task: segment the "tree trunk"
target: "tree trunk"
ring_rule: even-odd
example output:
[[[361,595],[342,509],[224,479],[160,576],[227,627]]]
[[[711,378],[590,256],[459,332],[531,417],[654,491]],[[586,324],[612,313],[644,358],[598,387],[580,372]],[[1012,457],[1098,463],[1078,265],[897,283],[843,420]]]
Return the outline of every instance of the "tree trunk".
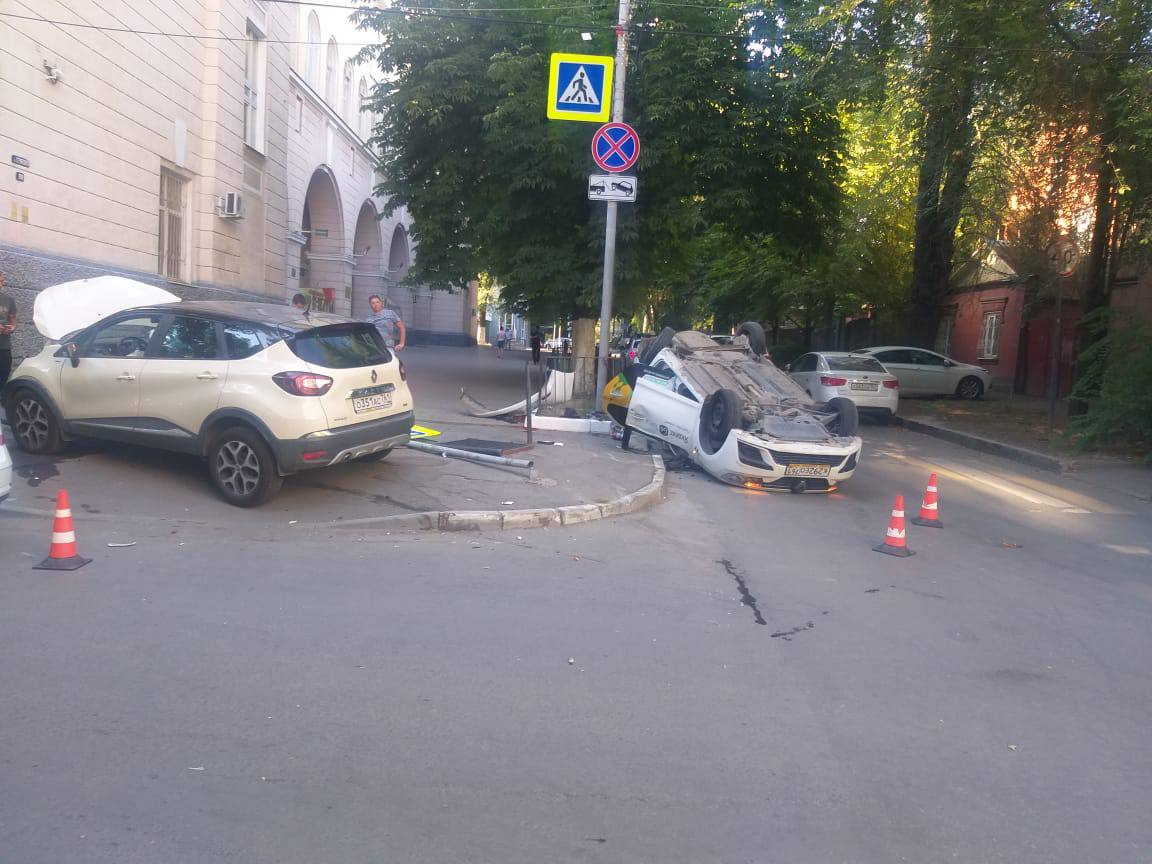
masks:
[[[925,120],[920,139],[921,156],[916,203],[913,264],[907,330],[908,344],[931,348],[935,341],[941,301],[947,291],[953,263],[956,230],[968,188],[968,180],[974,160],[974,130],[971,114],[975,93],[975,75],[969,71],[958,80],[954,75],[941,71],[940,78],[929,86],[922,98]]]
[[[575,393],[579,396],[591,396],[595,388],[596,374],[596,318],[577,318],[573,324],[573,371],[575,375]]]
[[[1090,247],[1081,275],[1080,313],[1081,317],[1078,327],[1076,352],[1077,358],[1106,334],[1084,326],[1084,318],[1093,311],[1107,305],[1110,284],[1112,240],[1115,230],[1115,169],[1108,155],[1114,139],[1107,135],[1099,143],[1100,148],[1095,165],[1096,173],[1093,226]],[[1069,414],[1075,416],[1087,412],[1087,404],[1080,400],[1069,400]],[[1074,368],[1074,378],[1079,378],[1083,371],[1078,361]]]

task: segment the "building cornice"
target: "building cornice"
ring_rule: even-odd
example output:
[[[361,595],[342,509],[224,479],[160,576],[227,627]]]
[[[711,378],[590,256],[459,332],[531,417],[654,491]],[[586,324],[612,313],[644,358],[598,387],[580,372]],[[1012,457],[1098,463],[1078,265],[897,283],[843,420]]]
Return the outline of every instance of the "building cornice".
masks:
[[[347,121],[327,103],[295,69],[290,69],[290,80],[307,98],[318,109],[331,121],[341,129],[344,134],[354,142],[369,160],[374,169],[379,169],[379,159]]]

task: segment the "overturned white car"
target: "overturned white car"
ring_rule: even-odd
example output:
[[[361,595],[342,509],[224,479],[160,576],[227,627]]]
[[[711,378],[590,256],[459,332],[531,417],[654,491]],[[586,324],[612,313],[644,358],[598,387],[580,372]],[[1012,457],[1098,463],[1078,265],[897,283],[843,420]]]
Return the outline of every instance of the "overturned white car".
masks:
[[[744,325],[731,345],[722,345],[695,330],[676,333],[668,328],[641,352],[640,360],[608,384],[604,395],[605,411],[624,427],[626,439],[636,431],[686,456],[719,480],[744,487],[801,492],[827,492],[854,474],[863,444],[856,434],[858,419],[855,405],[849,399],[837,398],[818,404],[764,356],[764,335],[758,324]]]

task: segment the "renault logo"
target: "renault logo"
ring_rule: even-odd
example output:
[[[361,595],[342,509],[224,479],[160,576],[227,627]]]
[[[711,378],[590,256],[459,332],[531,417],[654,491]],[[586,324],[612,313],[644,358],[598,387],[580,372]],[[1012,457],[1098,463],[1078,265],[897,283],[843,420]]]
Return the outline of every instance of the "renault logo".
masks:
[[[376,383],[378,379],[377,371],[374,368],[371,373],[371,382]]]

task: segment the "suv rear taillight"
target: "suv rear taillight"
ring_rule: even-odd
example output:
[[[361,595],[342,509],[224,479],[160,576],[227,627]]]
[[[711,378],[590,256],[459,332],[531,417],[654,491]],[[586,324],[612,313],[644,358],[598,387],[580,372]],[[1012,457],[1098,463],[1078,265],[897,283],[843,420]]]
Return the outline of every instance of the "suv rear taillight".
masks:
[[[847,385],[847,379],[838,377],[828,376],[820,376],[820,385],[832,387],[841,387]]]
[[[284,390],[292,395],[309,396],[321,396],[328,392],[333,383],[333,379],[328,376],[304,372],[282,372],[273,375],[273,380]]]
[[[899,383],[897,379],[891,379],[883,381],[883,386],[888,389],[899,389]]]

